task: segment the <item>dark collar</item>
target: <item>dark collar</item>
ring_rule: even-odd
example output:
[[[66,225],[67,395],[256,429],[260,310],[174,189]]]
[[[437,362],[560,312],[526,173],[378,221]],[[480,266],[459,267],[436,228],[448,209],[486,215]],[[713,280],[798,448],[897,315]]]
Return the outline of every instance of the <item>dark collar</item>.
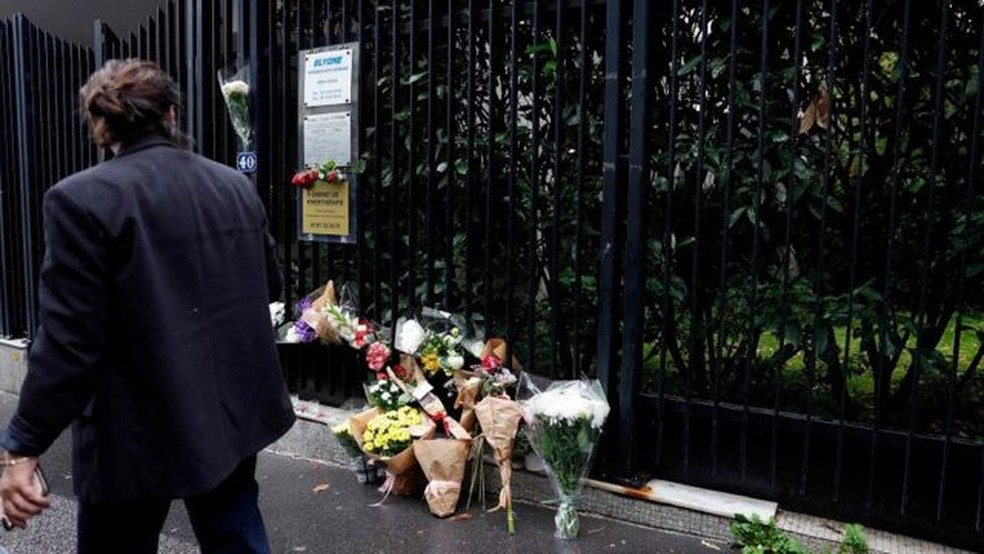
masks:
[[[156,133],[152,133],[132,140],[121,146],[120,150],[116,153],[115,157],[120,157],[155,146],[162,146],[175,147],[173,141],[169,138],[162,134]]]

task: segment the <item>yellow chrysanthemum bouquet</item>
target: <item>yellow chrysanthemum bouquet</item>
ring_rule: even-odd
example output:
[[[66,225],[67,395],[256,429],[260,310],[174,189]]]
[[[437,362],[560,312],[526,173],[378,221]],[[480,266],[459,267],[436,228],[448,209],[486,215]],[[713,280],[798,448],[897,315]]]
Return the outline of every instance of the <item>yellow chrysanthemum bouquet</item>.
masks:
[[[389,458],[395,456],[412,445],[413,439],[411,428],[419,425],[423,422],[423,418],[418,410],[405,406],[396,410],[383,413],[370,421],[366,426],[362,439],[364,452],[384,458]]]
[[[414,440],[431,438],[435,432],[435,423],[418,409],[404,406],[395,410],[383,411],[377,408],[363,412],[349,419],[352,434],[366,455],[386,465],[387,479],[381,490],[387,493],[402,495],[411,495],[418,494],[422,488],[423,474],[414,455],[413,444]]]

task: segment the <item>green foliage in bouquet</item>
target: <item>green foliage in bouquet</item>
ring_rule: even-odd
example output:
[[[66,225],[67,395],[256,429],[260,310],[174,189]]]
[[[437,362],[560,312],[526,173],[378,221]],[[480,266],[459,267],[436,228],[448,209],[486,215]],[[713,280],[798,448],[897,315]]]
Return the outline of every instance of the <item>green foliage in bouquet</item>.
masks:
[[[352,433],[347,420],[339,424],[332,427],[331,432],[341,445],[349,456],[354,459],[360,457],[362,453]]]
[[[579,491],[582,474],[585,469],[585,458],[589,456],[599,438],[601,430],[592,426],[592,420],[588,417],[571,420],[556,419],[541,427],[535,438],[541,457],[548,461],[561,492],[566,495],[574,495]]]

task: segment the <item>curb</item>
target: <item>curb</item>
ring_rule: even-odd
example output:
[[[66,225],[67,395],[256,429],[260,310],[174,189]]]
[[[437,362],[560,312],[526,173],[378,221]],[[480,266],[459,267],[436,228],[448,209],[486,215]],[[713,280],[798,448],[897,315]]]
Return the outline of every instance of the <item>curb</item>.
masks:
[[[703,537],[708,548],[729,551],[733,540],[730,530],[731,518],[691,509],[643,500],[586,486],[579,500],[579,512],[665,531]],[[295,410],[300,418],[289,432],[267,449],[272,452],[348,468],[349,459],[340,445],[331,435],[329,427],[345,420],[358,411],[331,407],[303,401],[295,401]],[[779,509],[776,515],[777,526],[812,551],[836,551],[844,524],[836,521]],[[866,527],[865,531],[871,553],[894,554],[972,554],[966,551]],[[541,504],[556,496],[545,476],[517,469],[512,475],[513,498],[518,502]],[[492,499],[497,497],[501,482],[493,464],[485,472],[486,485]],[[710,496],[717,495],[715,491],[707,491]]]

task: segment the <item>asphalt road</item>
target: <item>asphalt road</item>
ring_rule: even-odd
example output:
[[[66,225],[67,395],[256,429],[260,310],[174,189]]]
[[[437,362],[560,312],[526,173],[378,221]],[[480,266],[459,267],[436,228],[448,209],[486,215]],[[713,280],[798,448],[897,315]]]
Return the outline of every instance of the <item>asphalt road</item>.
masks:
[[[470,519],[454,521],[431,517],[422,499],[390,497],[382,507],[371,507],[381,496],[374,487],[359,484],[350,470],[264,451],[259,458],[257,477],[260,484],[261,504],[273,553],[493,553],[526,552],[591,553],[595,552],[710,553],[729,550],[727,545],[707,543],[699,538],[657,531],[597,517],[582,516],[580,538],[575,541],[559,541],[553,538],[553,509],[534,505],[517,504],[517,535],[511,538],[505,533],[505,516],[500,512],[488,514],[473,508]],[[74,552],[75,504],[72,495],[69,435],[67,431],[41,460],[51,487],[52,508],[31,522],[28,529],[0,533],[0,544],[12,554],[49,554]],[[175,501],[161,535],[160,553],[199,553],[183,504]],[[16,405],[16,396],[0,393],[0,425],[6,424]]]

